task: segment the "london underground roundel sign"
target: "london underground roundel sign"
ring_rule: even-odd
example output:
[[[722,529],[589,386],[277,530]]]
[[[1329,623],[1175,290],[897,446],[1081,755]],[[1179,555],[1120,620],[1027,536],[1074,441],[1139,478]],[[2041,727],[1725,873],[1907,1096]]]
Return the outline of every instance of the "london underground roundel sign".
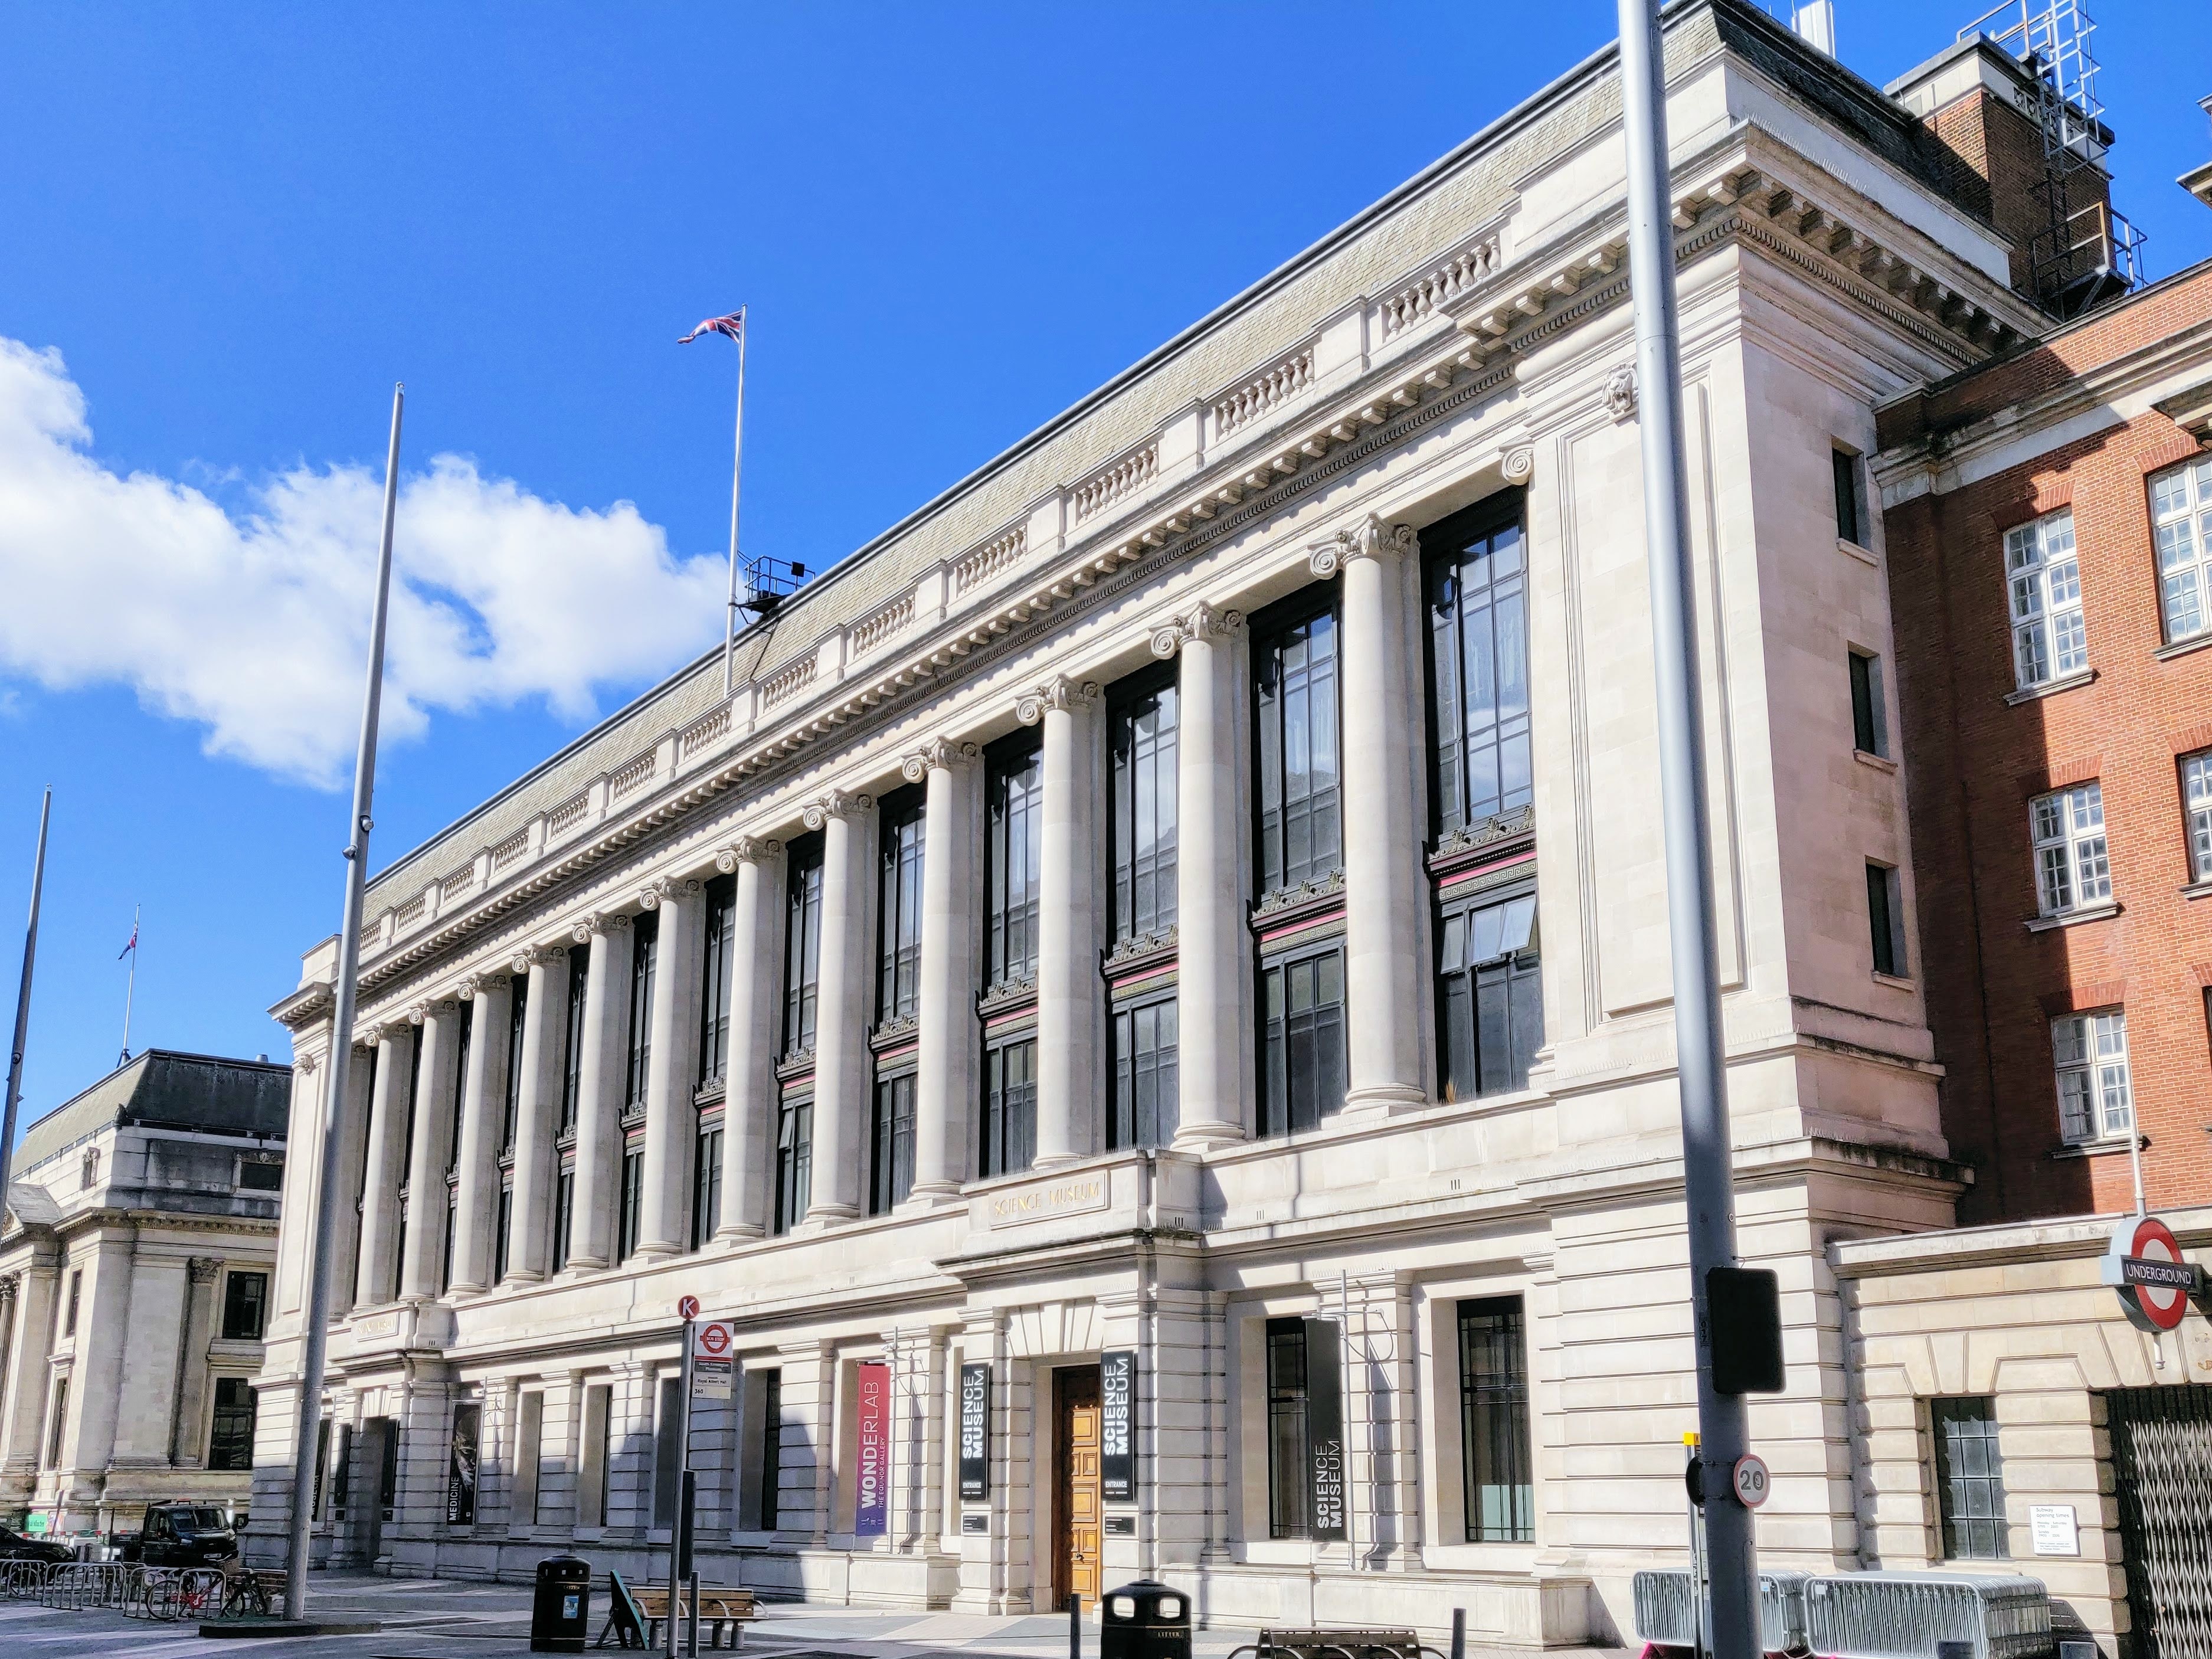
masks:
[[[2185,1260],[2172,1232],[2163,1222],[2151,1216],[2125,1218],[2115,1229],[2102,1266],[2102,1280],[2117,1290],[2124,1316],[2141,1330],[2154,1333],[2172,1330],[2179,1325],[2202,1285],[2201,1270]]]

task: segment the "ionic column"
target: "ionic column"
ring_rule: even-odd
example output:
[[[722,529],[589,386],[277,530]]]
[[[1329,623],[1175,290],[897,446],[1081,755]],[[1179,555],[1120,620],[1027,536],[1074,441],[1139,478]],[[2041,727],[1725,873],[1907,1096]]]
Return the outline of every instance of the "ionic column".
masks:
[[[1242,881],[1238,756],[1242,728],[1235,635],[1243,626],[1240,614],[1201,604],[1153,635],[1152,649],[1161,658],[1181,654],[1177,678],[1177,773],[1176,832],[1178,1124],[1173,1144],[1184,1148],[1219,1145],[1244,1138],[1243,1074],[1251,1044],[1243,1018],[1250,981]]]
[[[472,998],[467,1072],[459,1080],[462,1099],[454,1255],[448,1290],[455,1296],[479,1294],[494,1285],[495,1202],[507,1081],[511,988],[506,978],[481,977],[465,981],[463,991]]]
[[[419,1024],[422,1054],[416,1080],[418,1093],[414,1112],[414,1140],[408,1163],[409,1203],[404,1269],[398,1293],[402,1299],[433,1299],[439,1294],[447,1196],[446,1173],[450,1161],[453,1091],[459,1085],[456,1069],[460,1005],[449,1000],[418,1006],[409,1016]]]
[[[362,1195],[360,1248],[355,1304],[373,1308],[390,1301],[396,1293],[392,1270],[398,1249],[398,1191],[406,1176],[405,1125],[410,1064],[417,1035],[410,1025],[394,1022],[374,1031],[377,1056]]]
[[[332,1245],[329,1266],[331,1316],[344,1317],[356,1304],[366,1203],[357,1211],[355,1198],[363,1193],[370,1127],[374,1114],[374,1092],[380,1069],[374,1045],[356,1041],[350,1054],[347,1076],[347,1098],[341,1123],[341,1155],[337,1189],[319,1198],[332,1206]],[[306,1304],[308,1276],[313,1269],[311,1231],[302,1226],[292,1236],[299,1239],[301,1303]],[[306,1190],[314,1192],[319,1182],[319,1172],[307,1177]],[[317,1115],[325,1109],[320,1097],[313,1105]],[[314,1214],[313,1208],[304,1207],[300,1213]]]
[[[167,1459],[170,1465],[197,1468],[204,1465],[206,1448],[198,1437],[208,1377],[207,1354],[215,1328],[215,1286],[224,1264],[219,1257],[192,1257],[187,1263],[187,1294],[174,1380],[174,1403],[169,1426]]]
[[[547,1270],[550,1202],[555,1177],[556,1127],[562,1075],[562,1041],[568,1017],[568,951],[558,945],[540,945],[516,956],[510,965],[515,976],[527,975],[513,1175],[514,1188],[508,1277],[526,1282],[542,1280]]]
[[[1346,1109],[1397,1109],[1426,1102],[1419,1033],[1425,986],[1419,830],[1414,821],[1414,734],[1406,716],[1410,653],[1404,583],[1418,538],[1410,526],[1389,526],[1371,514],[1364,522],[1313,548],[1310,569],[1323,579],[1342,568],[1342,759],[1349,1075]]]
[[[903,775],[911,781],[926,781],[923,908],[919,988],[915,1176],[908,1202],[927,1205],[957,1198],[969,1173],[968,1129],[976,1094],[975,1063],[976,1030],[973,1006],[981,830],[975,744],[939,738],[903,762]]]
[[[813,1121],[811,1195],[805,1221],[827,1224],[860,1214],[868,1087],[867,1013],[875,975],[868,949],[875,884],[872,857],[874,825],[873,797],[835,789],[805,810],[806,827],[823,832],[824,844]]]
[[[1085,1156],[1100,1144],[1102,1086],[1096,1032],[1103,1015],[1099,971],[1098,876],[1093,808],[1097,792],[1095,708],[1100,687],[1060,676],[1019,702],[1016,713],[1024,724],[1042,723],[1042,817],[1039,884],[1036,1167],[1046,1168]]]
[[[626,1018],[632,969],[629,915],[600,913],[574,926],[574,941],[590,945],[580,1066],[570,1267],[581,1269],[605,1268],[611,1261],[618,1194],[621,1110],[626,1060]]]
[[[703,885],[696,879],[661,878],[641,893],[641,904],[659,911],[658,961],[651,1018],[639,1251],[647,1260],[662,1258],[688,1249],[686,1221],[690,1165],[696,1134],[695,1091],[698,1068],[698,1012],[704,917]]]
[[[53,1314],[59,1275],[59,1251],[53,1243],[32,1240],[29,1261],[19,1278],[10,1274],[9,1283],[18,1285],[6,1372],[0,1376],[0,1470],[34,1477],[45,1443],[45,1416],[51,1379],[51,1335],[55,1330]]]
[[[775,838],[742,836],[716,856],[717,869],[736,876],[731,948],[729,1052],[725,1077],[722,1217],[716,1237],[732,1242],[761,1237],[767,1233],[776,1104],[775,1060],[782,1000],[781,882],[783,845]]]

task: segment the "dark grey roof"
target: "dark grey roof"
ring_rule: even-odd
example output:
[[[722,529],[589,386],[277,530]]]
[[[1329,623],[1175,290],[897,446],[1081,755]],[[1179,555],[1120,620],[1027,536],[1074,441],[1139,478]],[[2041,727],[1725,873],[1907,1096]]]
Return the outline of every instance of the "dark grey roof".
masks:
[[[221,1133],[283,1139],[288,1123],[292,1073],[287,1065],[149,1049],[29,1126],[10,1164],[11,1176],[27,1172],[40,1162],[112,1124],[141,1124]]]

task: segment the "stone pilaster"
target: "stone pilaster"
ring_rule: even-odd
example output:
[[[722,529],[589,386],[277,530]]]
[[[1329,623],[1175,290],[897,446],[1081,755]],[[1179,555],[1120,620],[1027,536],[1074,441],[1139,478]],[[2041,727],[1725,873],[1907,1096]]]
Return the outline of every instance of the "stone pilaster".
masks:
[[[626,1057],[625,1030],[632,968],[629,916],[601,913],[575,925],[575,942],[589,945],[586,1014],[582,1024],[572,1228],[568,1262],[575,1269],[604,1268],[613,1260],[620,1155],[620,1116]]]
[[[1099,1056],[1103,1003],[1099,970],[1099,889],[1103,875],[1095,821],[1098,792],[1097,684],[1060,676],[1021,700],[1016,713],[1025,724],[1042,724],[1042,817],[1039,878],[1036,1167],[1046,1168],[1084,1157],[1103,1143],[1103,1085]]]
[[[1177,680],[1176,879],[1177,939],[1178,1147],[1201,1148],[1244,1139],[1246,1079],[1253,1043],[1249,1024],[1252,973],[1241,869],[1240,759],[1245,743],[1238,648],[1242,617],[1202,604],[1154,632],[1152,647],[1159,657],[1180,655]]]
[[[209,1348],[216,1330],[216,1300],[225,1262],[217,1257],[193,1257],[186,1266],[187,1297],[176,1357],[173,1409],[171,1414],[167,1462],[183,1468],[199,1468],[204,1465],[207,1449],[200,1430],[206,1407]]]
[[[363,1194],[374,1090],[379,1069],[377,1050],[374,1044],[355,1044],[347,1067],[346,1099],[340,1126],[341,1147],[337,1187],[328,1196],[331,1209],[331,1248],[326,1270],[330,1276],[330,1306],[333,1318],[343,1318],[356,1304],[365,1207],[356,1200]],[[308,1275],[313,1271],[311,1230],[298,1225],[280,1231],[280,1249],[296,1262],[297,1308],[303,1310],[307,1299]],[[320,1159],[303,1181],[303,1189],[312,1194],[318,1192]]]
[[[665,1258],[688,1248],[687,1215],[690,1163],[696,1138],[696,1114],[693,1101],[697,1079],[699,1029],[698,1008],[705,911],[702,884],[696,880],[663,878],[639,895],[641,906],[659,911],[656,979],[653,995],[639,1250],[647,1260]]]
[[[981,818],[979,749],[975,744],[938,738],[903,762],[907,779],[926,784],[921,956],[919,993],[915,1176],[908,1202],[927,1206],[956,1199],[969,1173],[968,1132],[977,1089],[974,1006]]]
[[[1414,730],[1407,718],[1408,664],[1417,659],[1408,632],[1406,586],[1419,538],[1409,526],[1389,526],[1371,514],[1364,522],[1317,545],[1310,556],[1312,573],[1322,579],[1343,570],[1342,760],[1349,1079],[1346,1109],[1397,1110],[1426,1103],[1420,1012],[1425,997],[1425,920],[1414,779]]]
[[[743,836],[717,854],[717,869],[736,876],[732,945],[730,1050],[725,1080],[722,1218],[717,1237],[731,1243],[763,1236],[767,1229],[774,1151],[776,1046],[782,1000],[781,901],[782,843],[773,838]]]
[[[869,1066],[866,1037],[874,975],[869,949],[876,883],[872,856],[876,817],[872,796],[839,790],[807,806],[805,823],[824,835],[811,1198],[805,1221],[822,1224],[860,1214],[866,1156]]]

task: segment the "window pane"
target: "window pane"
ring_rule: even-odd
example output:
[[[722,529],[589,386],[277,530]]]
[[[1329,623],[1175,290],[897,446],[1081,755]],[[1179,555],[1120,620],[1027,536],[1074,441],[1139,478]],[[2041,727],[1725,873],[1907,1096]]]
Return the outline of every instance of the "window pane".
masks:
[[[1441,834],[1521,807],[1533,799],[1524,565],[1518,524],[1494,527],[1462,544],[1432,551],[1427,563],[1431,682],[1429,709],[1437,830]]]
[[[1461,1302],[1458,1308],[1466,1538],[1470,1541],[1534,1541],[1534,1513],[1528,1392],[1522,1304],[1518,1297]]]
[[[1267,1321],[1267,1437],[1270,1536],[1276,1538],[1304,1537],[1308,1530],[1308,1453],[1306,1427],[1306,1355],[1303,1321],[1293,1318]]]
[[[1930,1400],[1929,1411],[1944,1558],[1948,1559],[2002,1559],[2009,1557],[2005,1518],[2006,1499],[1993,1399],[1984,1396]]]

